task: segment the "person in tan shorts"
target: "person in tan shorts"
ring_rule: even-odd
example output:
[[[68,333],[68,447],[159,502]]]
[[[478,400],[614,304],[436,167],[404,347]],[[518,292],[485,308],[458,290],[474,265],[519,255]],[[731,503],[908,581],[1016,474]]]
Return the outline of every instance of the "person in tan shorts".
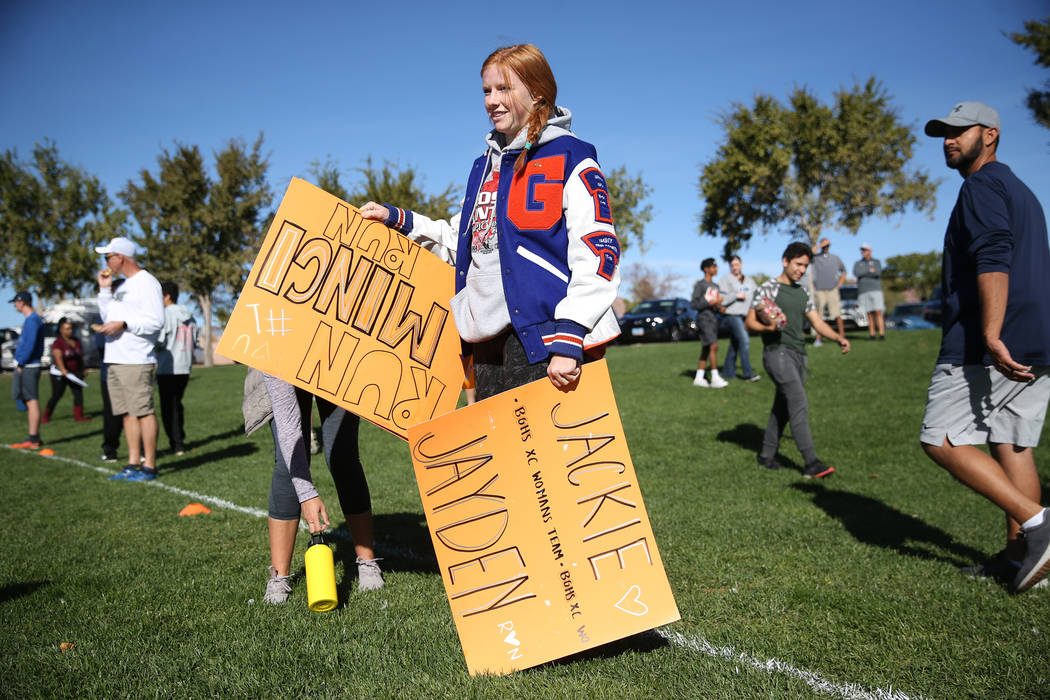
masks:
[[[128,466],[111,478],[115,480],[146,481],[157,478],[156,453],[158,425],[153,406],[153,390],[156,383],[156,359],[154,349],[164,322],[163,298],[159,282],[136,262],[137,246],[127,238],[117,237],[104,246],[97,247],[96,252],[105,257],[107,267],[100,271],[97,278],[100,290],[98,297],[99,311],[103,322],[98,331],[107,337],[103,361],[108,364],[108,390],[114,416],[123,415],[123,426],[128,448]],[[121,275],[126,279],[115,294],[112,290],[114,275]]]

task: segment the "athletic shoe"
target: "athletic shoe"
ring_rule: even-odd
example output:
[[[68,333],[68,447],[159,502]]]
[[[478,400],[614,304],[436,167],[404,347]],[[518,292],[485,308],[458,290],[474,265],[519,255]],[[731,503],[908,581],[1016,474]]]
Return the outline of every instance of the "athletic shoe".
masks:
[[[1037,584],[1050,573],[1050,508],[1043,508],[1043,522],[1038,526],[1023,532],[1026,546],[1026,555],[1018,572],[1013,584],[1017,593],[1023,592]]]
[[[806,478],[821,478],[831,474],[835,471],[833,467],[828,466],[824,464],[819,460],[815,460],[814,462],[806,465],[803,471],[803,476]]]
[[[712,376],[709,382],[710,388],[724,388],[728,386],[728,382],[720,376],[716,374]]]
[[[381,588],[384,584],[380,568],[378,564],[379,559],[368,559],[357,556],[356,561],[358,569],[358,590],[373,590]]]
[[[281,604],[285,603],[291,591],[291,587],[289,583],[289,576],[279,576],[274,566],[269,566],[270,578],[267,582],[263,602],[273,604]]]
[[[693,385],[697,387],[709,388],[710,385],[703,375],[697,375],[693,381]]]
[[[126,481],[133,482],[151,481],[157,478],[157,471],[154,469],[142,468],[125,478]]]
[[[748,377],[742,378],[746,381],[751,382],[756,382],[760,380],[762,376],[755,374]]]
[[[990,578],[1004,584],[1011,584],[1021,566],[1010,561],[1007,556],[1006,549],[1000,551],[985,561],[969,566],[959,568],[960,573],[979,579]]]
[[[813,344],[814,347],[820,347],[824,344],[818,335]]]
[[[779,470],[785,468],[780,463],[776,461],[775,457],[766,460],[759,456],[758,460],[758,464],[761,466],[771,470]]]
[[[108,480],[126,480],[134,474],[140,471],[138,467],[129,464],[120,472],[108,478]]]
[[[117,461],[118,457],[115,455],[102,454],[99,458],[99,461],[106,463],[113,462]]]
[[[28,439],[20,443],[16,443],[9,445],[11,448],[18,449],[24,449],[37,450],[41,448],[42,442],[38,441],[33,441]]]

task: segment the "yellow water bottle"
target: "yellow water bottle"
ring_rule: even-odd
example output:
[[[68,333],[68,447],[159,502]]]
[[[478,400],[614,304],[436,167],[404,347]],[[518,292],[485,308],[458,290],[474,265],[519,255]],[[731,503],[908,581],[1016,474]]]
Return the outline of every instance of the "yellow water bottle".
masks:
[[[338,604],[334,567],[334,559],[332,550],[325,542],[322,533],[316,533],[311,537],[310,544],[305,554],[305,567],[307,586],[308,607],[314,612],[324,612],[334,609]]]

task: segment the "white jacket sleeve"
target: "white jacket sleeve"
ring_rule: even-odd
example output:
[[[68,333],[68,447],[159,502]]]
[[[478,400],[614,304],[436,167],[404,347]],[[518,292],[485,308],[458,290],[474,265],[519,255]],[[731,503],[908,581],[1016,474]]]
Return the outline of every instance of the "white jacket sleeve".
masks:
[[[593,159],[582,160],[567,178],[563,191],[563,207],[568,235],[567,256],[570,278],[566,296],[555,308],[555,318],[570,320],[590,330],[608,313],[617,295],[620,278],[619,260],[620,250],[612,220],[599,220],[601,208],[595,197],[608,196],[604,177]],[[593,181],[601,181],[601,192],[592,193],[581,175],[586,172]]]

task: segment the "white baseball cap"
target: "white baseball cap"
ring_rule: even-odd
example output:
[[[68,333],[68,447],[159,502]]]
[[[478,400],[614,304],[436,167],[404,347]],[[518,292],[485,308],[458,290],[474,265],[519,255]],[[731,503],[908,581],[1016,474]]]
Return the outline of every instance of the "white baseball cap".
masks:
[[[118,254],[130,258],[135,258],[137,248],[136,244],[127,238],[123,237],[115,237],[109,243],[104,246],[99,246],[95,248],[96,252],[103,255],[110,254]]]

